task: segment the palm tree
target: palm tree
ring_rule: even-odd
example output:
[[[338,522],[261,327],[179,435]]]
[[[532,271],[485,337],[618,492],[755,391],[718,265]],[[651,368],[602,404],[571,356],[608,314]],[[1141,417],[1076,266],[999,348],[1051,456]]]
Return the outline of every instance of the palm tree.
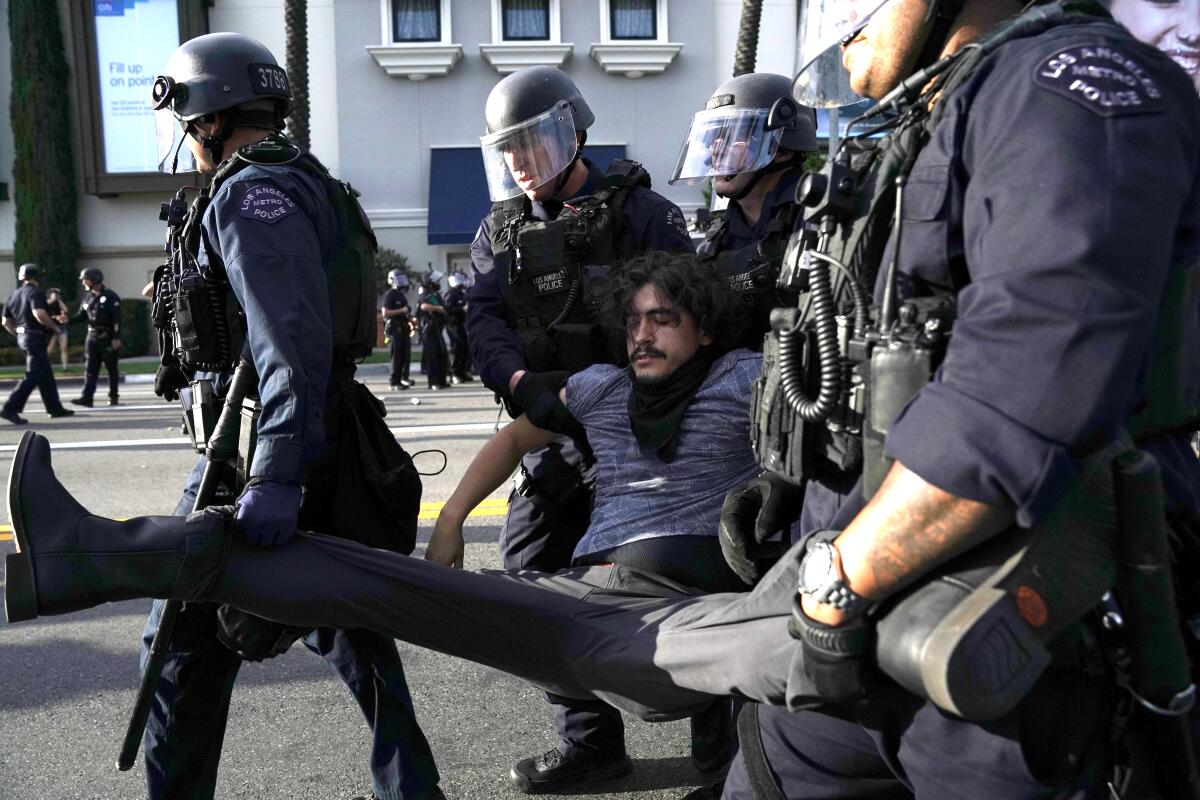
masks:
[[[287,126],[290,137],[306,150],[310,148],[308,78],[307,0],[285,0],[286,62],[286,66],[293,94],[292,112],[287,119]]]

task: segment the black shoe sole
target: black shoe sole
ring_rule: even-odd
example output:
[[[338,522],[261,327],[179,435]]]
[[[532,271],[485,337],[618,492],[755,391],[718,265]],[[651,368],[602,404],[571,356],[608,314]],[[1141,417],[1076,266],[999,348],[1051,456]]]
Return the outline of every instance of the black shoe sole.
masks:
[[[534,781],[514,767],[510,769],[509,778],[510,784],[518,791],[524,794],[540,794],[578,783],[588,783],[615,780],[630,774],[633,769],[632,761],[626,756],[618,760],[595,768],[558,779],[540,782]]]
[[[31,549],[25,532],[19,488],[21,484],[24,464],[37,437],[32,431],[27,431],[23,436],[13,457],[8,484],[8,511],[15,537],[16,551],[5,556],[5,591],[4,602],[6,619],[10,623],[38,618],[38,611]]]

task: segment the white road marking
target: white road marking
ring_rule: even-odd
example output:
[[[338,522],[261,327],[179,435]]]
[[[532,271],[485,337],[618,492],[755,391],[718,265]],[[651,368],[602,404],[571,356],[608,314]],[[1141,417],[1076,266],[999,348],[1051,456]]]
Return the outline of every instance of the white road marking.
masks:
[[[129,449],[161,447],[191,447],[190,439],[186,437],[169,437],[153,439],[101,440],[74,442],[51,442],[51,450],[82,450],[124,448]],[[421,425],[390,427],[389,431],[395,436],[430,433],[457,433],[464,432],[491,433],[496,427],[496,423],[490,422],[472,423]],[[17,445],[0,445],[0,453],[15,452]],[[502,428],[509,421],[505,420],[499,423]]]

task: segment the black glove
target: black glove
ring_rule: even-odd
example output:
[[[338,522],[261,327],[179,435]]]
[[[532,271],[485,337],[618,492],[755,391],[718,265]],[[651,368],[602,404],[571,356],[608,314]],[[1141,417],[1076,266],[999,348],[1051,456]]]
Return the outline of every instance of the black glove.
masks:
[[[719,538],[723,554],[731,569],[747,584],[753,586],[789,546],[785,535],[778,541],[768,541],[781,532],[786,532],[792,522],[799,518],[804,496],[804,490],[771,473],[765,473],[729,491],[726,496],[720,517]]]
[[[178,367],[174,366],[160,365],[155,375],[154,388],[155,394],[169,401],[178,401],[180,390],[187,387],[190,382],[188,376]]]
[[[870,657],[875,639],[875,626],[865,615],[837,627],[815,622],[803,612],[798,593],[793,600],[793,612],[788,624],[789,634],[800,642],[803,673],[811,683],[820,698],[835,704],[853,702],[863,698],[874,684],[876,676],[875,665]]]
[[[307,633],[306,629],[291,627],[256,616],[228,605],[221,605],[217,612],[218,619],[217,636],[221,643],[244,660],[257,662],[280,655],[287,651],[295,641]]]
[[[562,403],[559,394],[571,373],[564,371],[532,372],[526,371],[519,380],[512,393],[514,401],[534,425],[545,430],[571,437],[581,451],[586,463],[593,463],[594,459],[584,428],[570,413]]]

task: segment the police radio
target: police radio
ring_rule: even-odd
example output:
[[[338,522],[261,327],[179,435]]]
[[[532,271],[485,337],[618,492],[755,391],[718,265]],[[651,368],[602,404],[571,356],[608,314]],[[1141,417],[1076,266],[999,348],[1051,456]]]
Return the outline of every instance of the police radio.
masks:
[[[796,484],[833,470],[852,475],[863,470],[865,498],[871,496],[891,466],[882,449],[889,426],[910,399],[929,381],[943,357],[954,319],[953,297],[924,297],[900,302],[897,290],[898,257],[901,245],[904,174],[897,177],[892,257],[885,277],[882,304],[872,307],[866,288],[851,268],[829,252],[839,226],[850,224],[859,212],[857,195],[865,177],[843,150],[818,173],[808,173],[797,186],[796,201],[810,210],[805,215],[806,225],[791,236],[778,282],[779,289],[803,292],[800,307],[774,309],[764,349],[764,369],[753,390],[752,445],[761,466]],[[835,270],[838,296],[849,296],[840,306],[835,299]]]
[[[224,372],[236,366],[245,337],[242,313],[227,279],[210,266],[200,264],[197,257],[201,221],[209,201],[213,187],[203,191],[189,209],[184,199],[184,189],[180,189],[170,202],[162,204],[159,217],[167,223],[168,259],[155,272],[152,317],[159,334],[163,368],[191,371]]]

